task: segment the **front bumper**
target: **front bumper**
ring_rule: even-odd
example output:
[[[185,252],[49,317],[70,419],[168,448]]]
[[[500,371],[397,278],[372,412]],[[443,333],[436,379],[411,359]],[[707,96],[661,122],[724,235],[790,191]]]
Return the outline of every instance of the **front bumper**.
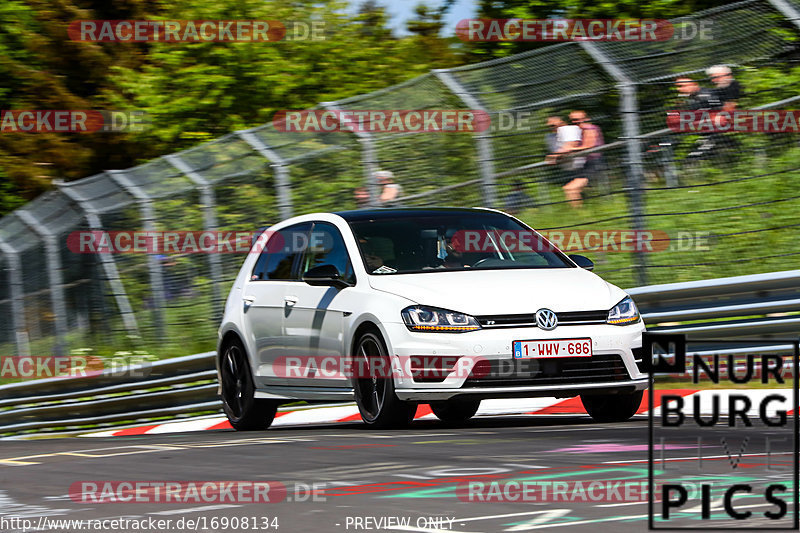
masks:
[[[384,324],[392,357],[401,368],[406,368],[409,360],[426,356],[460,358],[457,368],[438,381],[420,380],[405,373],[395,377],[396,395],[402,400],[442,400],[462,396],[474,398],[519,397],[571,397],[580,394],[601,394],[628,393],[644,389],[649,383],[647,374],[640,372],[633,351],[639,352],[644,325],[640,322],[626,327],[602,324],[561,326],[550,332],[533,327],[493,328],[464,333],[429,333],[411,332],[401,323]],[[560,358],[566,363],[565,368],[589,360],[602,359],[615,360],[616,372],[612,380],[607,373],[598,373],[597,380],[585,372],[571,382],[566,373],[553,375],[539,383],[529,375],[506,375],[495,383],[489,375],[484,379],[470,373],[479,364],[497,367],[516,365],[521,361],[512,358],[512,342],[518,340],[551,340],[591,338],[593,358]],[[527,360],[538,366],[537,360]]]

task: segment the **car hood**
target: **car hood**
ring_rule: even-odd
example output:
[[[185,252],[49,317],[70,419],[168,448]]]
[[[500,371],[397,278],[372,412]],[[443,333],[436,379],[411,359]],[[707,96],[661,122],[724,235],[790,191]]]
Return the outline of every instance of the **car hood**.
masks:
[[[438,307],[473,315],[530,313],[541,308],[548,308],[558,312],[610,309],[626,296],[625,292],[588,271],[577,268],[557,269],[495,270],[440,272],[384,275],[369,275],[370,286],[377,290],[405,297],[416,303]]]

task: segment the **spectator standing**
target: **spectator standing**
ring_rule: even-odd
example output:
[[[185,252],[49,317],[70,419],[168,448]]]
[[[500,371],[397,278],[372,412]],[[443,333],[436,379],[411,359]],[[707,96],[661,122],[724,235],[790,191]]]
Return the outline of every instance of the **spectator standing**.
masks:
[[[686,98],[682,108],[691,111],[708,111],[721,108],[717,102],[713,90],[702,88],[694,79],[687,77],[680,77],[675,80],[675,86],[681,97]],[[715,146],[717,140],[715,134],[701,134],[699,139],[691,148],[687,154],[687,158],[694,159],[707,157],[711,152]]]
[[[375,178],[382,189],[379,198],[379,205],[386,206],[396,205],[396,200],[402,195],[402,189],[400,185],[394,182],[394,176],[391,171],[381,170],[376,172],[375,173]]]
[[[711,90],[712,98],[712,109],[731,114],[737,109],[738,101],[742,95],[742,89],[740,84],[734,77],[730,68],[723,65],[715,65],[706,70],[706,73],[715,87]],[[734,134],[729,132],[712,133],[709,137],[713,145],[719,149],[725,150],[730,153],[722,157],[730,161],[732,157],[737,157],[740,146]]]
[[[545,137],[548,149],[548,154],[545,159],[546,164],[557,165],[556,176],[556,181],[563,187],[574,179],[574,172],[572,169],[573,162],[561,156],[571,151],[576,147],[580,145],[581,139],[581,131],[579,127],[575,125],[567,125],[560,116],[552,116],[547,119],[547,124],[551,131]]]
[[[573,178],[562,187],[566,197],[570,202],[572,206],[577,208],[582,206],[582,191],[589,183],[602,169],[602,154],[593,151],[585,156],[576,156],[573,160]],[[572,152],[599,147],[605,143],[599,126],[595,125],[584,111],[577,110],[570,113],[570,121],[581,129],[581,139],[579,144],[571,148]]]
[[[706,73],[715,87],[711,91],[711,101],[712,109],[724,111],[728,112],[732,112],[736,109],[738,102],[742,95],[741,83],[734,79],[731,69],[723,65],[716,65],[707,69]]]

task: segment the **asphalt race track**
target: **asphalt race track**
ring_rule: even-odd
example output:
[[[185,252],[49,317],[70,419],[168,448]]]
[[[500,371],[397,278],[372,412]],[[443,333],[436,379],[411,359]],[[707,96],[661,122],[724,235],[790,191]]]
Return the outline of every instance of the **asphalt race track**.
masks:
[[[282,532],[409,531],[509,532],[548,529],[555,531],[646,531],[648,508],[646,495],[636,501],[471,501],[462,489],[467,481],[504,483],[522,479],[579,481],[624,479],[644,484],[648,475],[648,418],[640,415],[625,423],[600,425],[585,415],[481,417],[455,429],[433,420],[415,421],[408,430],[370,431],[360,423],[283,428],[278,427],[262,432],[239,433],[228,430],[112,438],[71,438],[3,441],[0,462],[0,517],[27,517],[30,530],[85,531],[87,520],[143,519],[160,531],[274,531]],[[114,503],[80,502],[70,497],[72,484],[85,481],[211,481],[277,482],[288,491],[276,503],[208,503],[204,502]],[[670,448],[667,472],[672,479],[711,479],[717,482],[731,476],[721,469],[738,453],[739,442],[728,455],[710,440],[703,447],[705,477],[698,478],[697,445]],[[741,479],[760,477],[767,469],[762,447],[751,444],[740,457]],[[790,460],[792,438],[771,446],[773,465]],[[776,508],[761,498],[737,502],[757,514]],[[25,524],[5,522],[0,527],[4,531],[24,531]],[[117,527],[115,531],[148,531],[146,522],[138,522],[140,529]],[[82,520],[80,527],[57,524],[57,520]],[[686,429],[686,442],[695,442],[699,433]],[[699,517],[699,506],[686,506],[692,517]],[[784,471],[772,475],[792,482]],[[718,514],[721,505],[714,504],[711,511]],[[789,514],[796,511],[790,497]]]

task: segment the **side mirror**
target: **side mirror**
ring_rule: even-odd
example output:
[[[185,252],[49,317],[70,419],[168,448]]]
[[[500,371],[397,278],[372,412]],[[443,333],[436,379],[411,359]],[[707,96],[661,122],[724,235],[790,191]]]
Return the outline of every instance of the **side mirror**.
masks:
[[[594,269],[594,264],[591,260],[584,256],[575,254],[573,254],[568,256],[572,261],[576,263],[579,267],[590,271]]]
[[[337,268],[333,265],[328,264],[324,264],[312,268],[306,271],[302,277],[303,281],[313,286],[333,286],[342,288],[351,286],[341,276]]]

